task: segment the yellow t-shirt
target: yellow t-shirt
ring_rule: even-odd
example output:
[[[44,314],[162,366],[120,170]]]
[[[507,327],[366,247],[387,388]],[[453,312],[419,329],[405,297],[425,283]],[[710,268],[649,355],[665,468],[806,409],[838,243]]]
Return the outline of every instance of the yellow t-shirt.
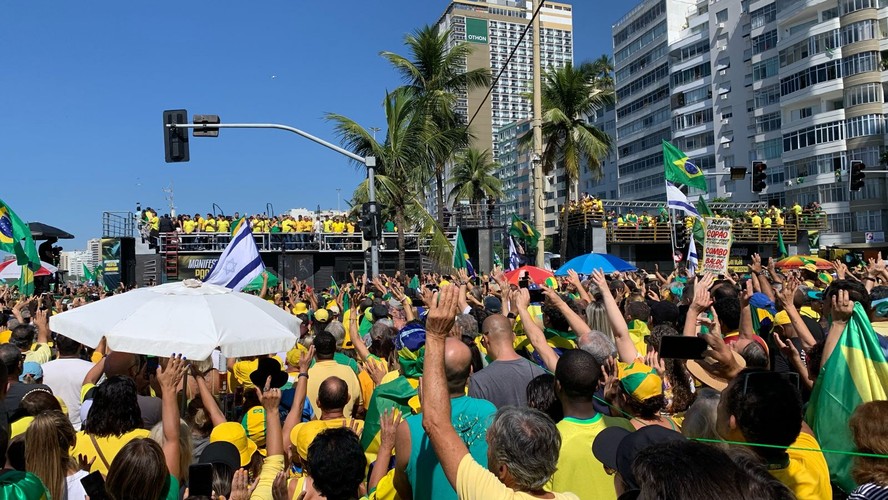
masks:
[[[7,330],[0,331],[0,343],[9,343],[9,341],[11,337],[11,330],[7,329]]]
[[[222,233],[226,233],[230,231],[230,222],[227,220],[225,220],[219,219],[216,224],[217,232]]]
[[[183,231],[187,234],[193,233],[197,227],[197,223],[193,220],[188,219],[190,220],[187,220],[183,221],[182,225],[183,227]]]
[[[492,499],[503,500],[534,499],[535,497],[523,492],[518,492],[507,487],[491,472],[476,462],[471,455],[467,453],[460,462],[457,473],[455,487],[458,497],[463,500],[485,500]],[[555,500],[580,500],[578,496],[572,493],[554,493]],[[590,444],[589,454],[591,458],[591,445]],[[611,487],[613,490],[613,480],[611,479]]]
[[[333,232],[336,233],[341,233],[345,232],[345,224],[342,222],[334,222],[332,225]]]
[[[599,414],[592,418],[583,420],[566,417],[556,425],[562,437],[562,443],[557,465],[557,470],[550,483],[551,491],[569,491],[584,499],[617,499],[613,478],[606,473],[602,464],[592,454],[592,444],[596,436],[607,427],[621,427],[630,431],[634,431],[632,424],[624,418],[609,417]]]
[[[50,348],[47,344],[35,344],[25,355],[24,362],[35,362],[42,365],[52,360],[52,352]]]
[[[356,423],[359,437],[363,429],[364,421],[346,418],[336,418],[327,420],[310,420],[312,421],[297,424],[292,430],[290,434],[291,443],[295,446],[299,455],[303,460],[307,459],[308,448],[314,440],[317,435],[327,429],[351,426],[352,421]]]
[[[325,233],[329,233],[333,232],[333,223],[331,220],[327,220],[323,222],[323,229]]]
[[[815,437],[803,431],[787,451],[789,458],[789,465],[783,469],[768,470],[772,476],[791,489],[796,496],[798,500],[814,500],[832,498],[832,493],[828,467],[822,452],[797,450],[791,448],[806,448],[821,449]]]
[[[357,377],[351,367],[339,363],[334,360],[317,361],[308,371],[309,378],[307,388],[307,393],[306,398],[310,401],[314,414],[321,415],[321,410],[317,406],[317,400],[320,384],[329,377],[335,376],[345,381],[348,387],[349,401],[344,409],[344,415],[351,416],[353,407],[357,404],[362,404],[361,387]]]
[[[760,216],[756,215],[751,218],[751,222],[753,227],[760,227],[762,223],[762,219]]]
[[[209,218],[211,219],[206,219],[204,227],[204,231],[209,232],[215,232],[216,230],[216,223],[215,219]]]
[[[95,440],[105,459],[110,465],[117,454],[123,447],[132,440],[140,438],[148,438],[150,434],[148,430],[139,428],[131,431],[120,436],[96,437]],[[88,461],[94,460],[90,472],[98,471],[104,475],[107,475],[109,469],[105,465],[104,461],[100,458],[95,446],[89,436],[83,431],[77,432],[75,445],[70,449],[70,456],[76,457],[80,454],[87,455]]]
[[[159,230],[159,219],[160,218],[155,215],[154,215],[149,218],[150,226],[151,224],[151,229],[155,230]]]

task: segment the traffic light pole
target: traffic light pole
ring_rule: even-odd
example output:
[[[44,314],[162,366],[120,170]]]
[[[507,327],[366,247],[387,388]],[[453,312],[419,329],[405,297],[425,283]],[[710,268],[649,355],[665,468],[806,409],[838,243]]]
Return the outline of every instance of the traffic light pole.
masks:
[[[375,168],[376,164],[376,158],[372,156],[362,157],[336,145],[296,128],[282,124],[266,123],[234,123],[230,124],[220,123],[211,124],[201,123],[186,123],[182,124],[166,123],[166,128],[189,128],[197,130],[206,129],[232,128],[247,129],[279,129],[294,133],[339,153],[362,164],[367,168],[369,187],[369,200],[371,204],[371,211],[376,212]],[[371,246],[371,278],[378,276],[379,272],[379,244],[378,237],[370,240]]]

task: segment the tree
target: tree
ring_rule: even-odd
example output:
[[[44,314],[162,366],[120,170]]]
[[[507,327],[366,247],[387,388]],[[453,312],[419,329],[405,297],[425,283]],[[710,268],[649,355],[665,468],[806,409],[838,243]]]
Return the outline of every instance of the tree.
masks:
[[[397,229],[399,269],[406,269],[406,248],[405,233],[408,227],[430,234],[432,238],[431,257],[442,261],[449,243],[415,194],[424,192],[422,188],[426,180],[419,166],[428,161],[429,144],[436,147],[442,139],[436,130],[427,128],[418,111],[419,101],[408,88],[401,88],[386,94],[384,102],[386,125],[384,141],[379,143],[369,131],[348,117],[330,112],[325,117],[335,123],[335,130],[343,147],[361,156],[376,156],[376,181],[377,200],[393,216]],[[357,205],[368,201],[368,180],[364,180],[355,190],[353,201]]]
[[[451,160],[455,152],[468,146],[470,137],[463,117],[455,113],[455,106],[458,97],[473,89],[489,86],[491,81],[490,71],[486,69],[465,70],[466,58],[472,53],[473,47],[464,41],[448,46],[452,31],[448,30],[439,32],[436,27],[427,25],[406,36],[405,41],[410,58],[389,52],[380,53],[396,68],[406,82],[405,86],[420,102],[419,109],[427,126],[437,128],[441,139],[436,144],[429,144],[427,171],[428,176],[434,176],[438,224],[443,224],[444,208],[444,173],[447,162]]]
[[[470,148],[458,155],[451,173],[451,177],[448,182],[453,186],[449,194],[450,198],[457,202],[465,200],[469,201],[480,218],[483,212],[483,202],[488,198],[502,198],[502,182],[495,175],[499,165],[491,160],[490,150],[481,151],[474,148]]]
[[[611,152],[612,142],[609,135],[597,127],[586,122],[587,115],[614,101],[613,79],[610,75],[610,60],[604,56],[595,61],[575,67],[570,63],[561,68],[548,70],[543,77],[541,93],[542,107],[542,133],[544,146],[541,160],[544,173],[549,174],[558,164],[564,169],[565,193],[562,201],[561,240],[561,257],[566,258],[568,228],[567,221],[571,187],[578,180],[581,166],[588,168],[596,179],[601,178],[601,161]],[[521,137],[521,145],[525,148],[532,145],[533,130]]]

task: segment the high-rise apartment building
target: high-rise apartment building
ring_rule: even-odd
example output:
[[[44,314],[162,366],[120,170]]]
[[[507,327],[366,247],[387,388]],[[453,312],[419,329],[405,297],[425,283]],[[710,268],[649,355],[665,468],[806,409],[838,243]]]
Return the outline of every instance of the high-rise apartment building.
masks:
[[[661,139],[670,140],[709,175],[709,197],[729,197],[733,201],[763,201],[782,206],[819,202],[828,216],[829,230],[821,236],[821,245],[864,241],[864,235],[883,232],[888,210],[885,175],[871,174],[860,193],[848,190],[850,162],[860,160],[871,169],[878,166],[885,147],[885,91],[882,60],[888,49],[888,14],[878,0],[724,0],[691,2],[672,0],[648,0],[635,7],[613,27],[617,103],[616,114],[619,195],[621,199],[654,199],[663,197]],[[767,164],[768,186],[762,193],[752,193],[750,179],[732,182],[725,173],[730,166],[749,166],[758,160]]]
[[[466,69],[487,68],[494,77],[501,71],[532,17],[531,0],[453,0],[436,24],[440,30],[451,30],[451,43],[468,42],[474,49],[466,62]],[[474,146],[482,150],[489,149],[497,159],[497,133],[503,126],[531,117],[531,101],[521,96],[532,89],[533,74],[532,57],[532,29],[526,36],[487,100],[482,103],[487,92],[486,88],[475,89],[458,99],[457,112],[469,120],[477,112],[470,130],[475,136]],[[572,5],[547,1],[540,11],[541,27],[541,65],[543,69],[560,67],[573,60]]]
[[[89,255],[89,265],[93,268],[102,262],[101,245],[101,238],[94,238],[87,241],[87,251]]]
[[[66,271],[68,278],[79,277],[84,277],[83,269],[84,265],[91,270],[95,268],[92,262],[92,257],[89,251],[81,250],[63,251],[60,253],[59,266],[60,271]]]

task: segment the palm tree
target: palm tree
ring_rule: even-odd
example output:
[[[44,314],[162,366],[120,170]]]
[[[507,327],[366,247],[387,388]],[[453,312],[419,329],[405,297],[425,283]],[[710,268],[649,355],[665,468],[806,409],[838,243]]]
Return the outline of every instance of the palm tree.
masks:
[[[448,182],[453,186],[449,194],[450,198],[456,202],[468,200],[477,212],[479,218],[483,212],[482,204],[486,198],[501,198],[503,193],[501,180],[494,176],[499,166],[496,162],[491,161],[490,150],[481,151],[474,148],[470,148],[458,155],[451,173],[451,177]]]
[[[560,226],[561,241],[560,250],[562,258],[566,258],[567,242],[567,218],[571,187],[579,178],[581,164],[589,169],[597,180],[601,177],[601,161],[611,152],[612,144],[610,136],[599,128],[586,122],[587,115],[613,101],[614,93],[612,79],[609,74],[610,60],[603,57],[592,63],[585,63],[575,68],[570,62],[561,68],[550,70],[544,75],[541,89],[543,152],[541,159],[543,171],[547,174],[558,164],[564,169],[566,189],[562,203],[562,220]],[[532,145],[532,130],[520,139],[523,147]]]
[[[466,42],[459,42],[448,48],[451,30],[439,31],[436,27],[427,25],[406,36],[405,41],[409,54],[409,58],[390,52],[381,53],[395,68],[406,82],[405,86],[422,102],[421,109],[429,126],[437,127],[442,135],[437,144],[429,144],[427,174],[435,178],[436,217],[439,224],[443,224],[444,210],[444,173],[447,162],[452,159],[454,152],[467,147],[470,141],[470,136],[464,122],[464,118],[453,111],[458,97],[473,89],[489,86],[491,79],[489,70],[483,68],[465,71],[465,61],[474,48]]]
[[[415,98],[409,89],[401,88],[386,94],[384,102],[386,121],[386,133],[383,143],[378,142],[369,131],[351,119],[335,113],[327,113],[326,118],[335,123],[335,129],[343,147],[361,156],[375,156],[377,161],[375,181],[378,201],[393,216],[397,229],[399,269],[406,269],[405,234],[408,228],[421,230],[432,235],[432,257],[442,261],[449,244],[443,234],[423,207],[416,194],[421,193],[426,178],[417,166],[428,162],[429,144],[436,146],[444,139],[426,126],[418,112],[420,101]],[[364,180],[356,189],[352,197],[356,205],[368,201],[368,181]]]

